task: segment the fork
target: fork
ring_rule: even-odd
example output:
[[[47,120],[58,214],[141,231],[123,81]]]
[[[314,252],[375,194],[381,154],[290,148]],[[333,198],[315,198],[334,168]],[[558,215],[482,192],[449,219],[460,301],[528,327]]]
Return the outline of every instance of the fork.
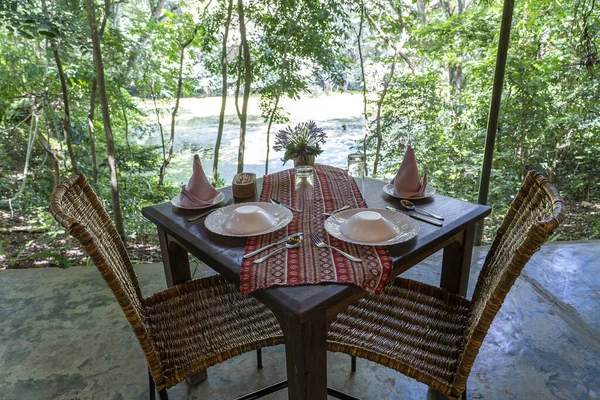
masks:
[[[323,216],[327,216],[327,217],[332,215],[338,212],[351,208],[349,205],[346,205],[342,207],[331,212],[326,212],[322,213]]]
[[[351,255],[335,247],[328,245],[314,233],[311,233],[310,236],[311,239],[316,246],[320,248],[329,248],[336,251],[348,259],[355,262],[362,262],[362,259]]]
[[[270,198],[270,202],[274,204],[282,206],[287,208],[291,210],[296,212],[301,213],[302,211],[301,209],[292,207],[285,204],[278,200],[276,200],[272,198]]]

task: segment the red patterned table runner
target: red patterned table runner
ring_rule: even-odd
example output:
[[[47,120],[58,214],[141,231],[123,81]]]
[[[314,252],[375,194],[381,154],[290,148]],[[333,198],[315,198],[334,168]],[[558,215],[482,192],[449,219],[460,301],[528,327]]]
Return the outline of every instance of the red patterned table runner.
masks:
[[[314,167],[315,175],[313,199],[297,198],[294,188],[294,170],[292,169],[265,176],[259,201],[265,202],[272,198],[301,209],[302,213],[294,213],[294,218],[286,228],[270,234],[248,238],[245,251],[247,253],[297,232],[304,232],[304,239],[300,247],[284,251],[259,264],[254,264],[253,260],[268,253],[271,249],[254,257],[244,260],[241,269],[241,293],[245,294],[275,285],[290,285],[329,283],[354,284],[371,293],[379,294],[388,280],[391,269],[391,259],[385,247],[355,245],[338,240],[328,234],[324,227],[325,218],[321,214],[349,205],[353,208],[366,208],[367,206],[354,180],[343,169],[318,164]],[[325,242],[346,252],[363,259],[362,263],[352,262],[330,249],[316,247],[310,239],[309,233],[315,233]]]

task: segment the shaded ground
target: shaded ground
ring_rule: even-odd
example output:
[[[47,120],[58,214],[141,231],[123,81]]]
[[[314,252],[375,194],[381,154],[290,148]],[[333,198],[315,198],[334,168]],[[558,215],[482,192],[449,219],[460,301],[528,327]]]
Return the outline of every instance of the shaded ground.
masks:
[[[0,271],[0,322],[0,398],[4,400],[131,399],[148,399],[147,374],[144,356],[131,328],[99,273],[93,268],[75,267],[64,270],[54,268]],[[468,399],[503,400],[555,399],[576,400],[600,399],[600,277],[597,271],[600,267],[600,241],[568,243],[549,243],[533,257],[512,289],[492,325],[476,359],[468,383]],[[208,380],[195,387],[182,383],[168,390],[171,400],[229,400],[286,378],[285,347],[277,346],[263,349],[263,369],[257,371],[255,354],[250,352],[208,369]],[[350,357],[339,353],[328,353],[328,385],[366,400],[434,400],[425,386],[392,370],[362,359],[358,360],[356,373],[350,373]],[[135,266],[143,294],[148,296],[166,287],[162,264]],[[435,285],[439,285],[441,256],[440,251],[402,276]],[[475,249],[470,278],[469,297],[473,291],[477,275],[487,252],[486,246]],[[193,272],[194,279],[212,273],[205,265],[195,265]],[[264,400],[284,400],[289,398],[284,390],[267,396]]]
[[[75,241],[63,234],[61,230],[52,231],[35,229],[33,224],[21,218],[13,218],[7,213],[0,211],[0,269],[16,268],[63,267],[88,264],[88,259]],[[552,240],[568,241],[600,238],[600,202],[593,204],[586,202],[567,202],[567,214],[566,219]],[[158,245],[158,239],[156,235],[140,235],[128,242],[128,251],[134,263],[148,263],[161,261]],[[502,214],[487,220],[488,227],[492,225],[497,226],[502,222]],[[487,243],[491,242],[492,236],[488,233],[485,238]],[[485,232],[492,232],[489,228]]]

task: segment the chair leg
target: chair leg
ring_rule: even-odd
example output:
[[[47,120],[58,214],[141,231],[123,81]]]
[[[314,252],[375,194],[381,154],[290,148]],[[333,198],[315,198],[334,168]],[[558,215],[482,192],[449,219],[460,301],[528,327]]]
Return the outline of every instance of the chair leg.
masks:
[[[262,349],[260,348],[256,350],[257,362],[257,369],[261,369],[263,368],[262,357]]]
[[[149,369],[148,368],[149,386],[149,396],[150,400],[155,400],[156,398],[155,394],[156,394],[155,388],[155,384],[152,376]]]
[[[356,356],[351,356],[351,372],[356,372]]]
[[[166,388],[165,388],[160,391],[159,390],[159,395],[161,400],[168,400],[168,396]]]
[[[156,396],[155,383],[149,369],[148,368],[149,384],[149,394],[150,400],[155,400]],[[168,400],[168,396],[166,388],[165,388],[158,392],[161,400]]]

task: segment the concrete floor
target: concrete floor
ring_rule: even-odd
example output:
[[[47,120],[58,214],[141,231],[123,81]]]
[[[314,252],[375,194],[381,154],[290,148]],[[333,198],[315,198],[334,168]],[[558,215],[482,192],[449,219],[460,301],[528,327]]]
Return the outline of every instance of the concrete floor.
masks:
[[[130,327],[97,270],[91,266],[65,269],[0,270],[0,399],[148,399],[147,374],[143,354]],[[600,399],[600,241],[548,244],[532,260],[508,296],[485,341],[471,373],[468,390],[470,399]],[[256,370],[254,353],[249,353],[210,369],[208,380],[194,388],[184,383],[168,391],[171,399],[229,399],[285,379],[285,356],[283,346],[263,349],[264,369]],[[358,359],[358,373],[350,374],[349,356],[330,353],[328,359],[328,385],[364,399],[427,399],[432,397],[426,387],[392,370]],[[161,265],[144,265],[136,267],[145,296],[165,287]],[[436,255],[410,271],[405,276],[435,284],[439,281],[440,256]],[[471,291],[487,248],[476,249],[470,287]],[[266,397],[271,400],[287,399],[286,390]],[[195,276],[210,274],[205,267],[197,266]]]

